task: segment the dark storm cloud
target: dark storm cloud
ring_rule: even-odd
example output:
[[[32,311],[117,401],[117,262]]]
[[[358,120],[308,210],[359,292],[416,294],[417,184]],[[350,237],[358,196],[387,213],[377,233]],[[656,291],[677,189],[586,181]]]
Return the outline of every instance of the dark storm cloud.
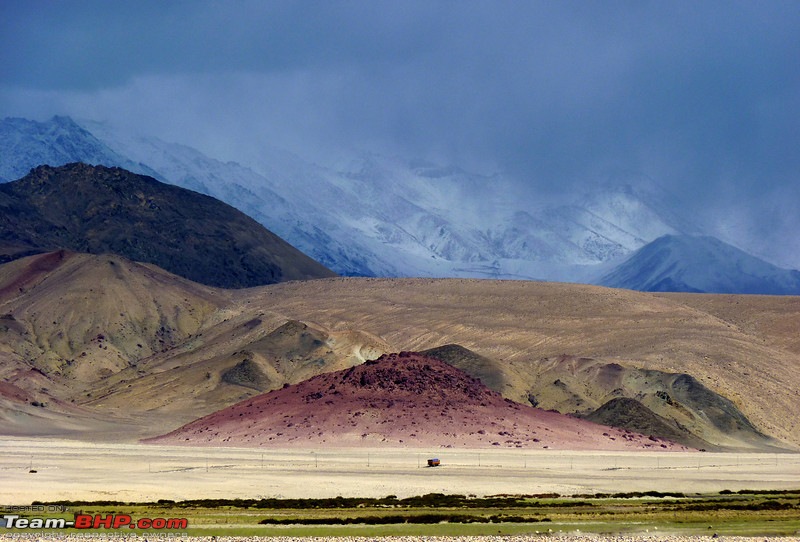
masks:
[[[228,158],[261,142],[284,143],[305,156],[362,146],[505,170],[538,191],[560,191],[619,169],[640,171],[680,192],[692,191],[697,202],[747,197],[797,183],[800,105],[800,2],[514,2],[506,1],[436,2],[406,0],[343,2],[4,2],[0,26],[0,90],[8,105],[1,114],[27,113],[63,113],[128,122],[143,131],[194,144],[213,155],[215,146]]]
[[[274,2],[252,1],[213,2],[205,1],[146,1],[126,2],[88,1],[37,2],[13,2],[5,8],[2,64],[5,83],[27,87],[88,90],[124,85],[136,76],[244,72],[266,73],[330,67],[351,63],[366,65],[391,62],[428,45],[419,35],[425,30],[425,13],[432,10],[421,4],[409,10],[402,3],[360,2]]]

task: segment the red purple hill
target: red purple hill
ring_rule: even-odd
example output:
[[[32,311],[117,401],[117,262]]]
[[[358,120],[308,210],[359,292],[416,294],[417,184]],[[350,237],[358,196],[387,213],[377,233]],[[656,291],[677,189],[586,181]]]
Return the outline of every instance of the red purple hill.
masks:
[[[545,411],[513,402],[490,390],[478,380],[444,362],[415,353],[386,354],[380,358],[346,370],[319,375],[298,384],[251,398],[199,419],[165,435],[149,439],[151,443],[207,446],[328,447],[485,447],[534,449],[661,450],[686,450],[683,446],[623,430],[610,428],[550,411]]]

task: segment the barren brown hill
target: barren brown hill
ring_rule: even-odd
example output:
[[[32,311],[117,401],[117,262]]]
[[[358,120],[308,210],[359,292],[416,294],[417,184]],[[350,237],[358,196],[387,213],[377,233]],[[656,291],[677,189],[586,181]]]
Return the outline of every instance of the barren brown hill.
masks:
[[[260,312],[232,317],[208,328],[182,345],[144,360],[136,366],[123,370],[100,383],[83,403],[104,412],[116,412],[123,416],[133,403],[156,415],[148,430],[152,433],[166,430],[249,397],[301,381],[317,374],[347,368],[377,357],[385,350],[386,344],[378,338],[362,332],[346,330],[331,332],[317,326]]]
[[[25,358],[32,367],[46,374],[75,382],[76,386],[88,386],[155,353],[171,348],[197,333],[213,314],[228,302],[224,293],[177,277],[153,266],[136,263],[114,255],[96,256],[59,251],[25,258],[0,266],[0,314],[3,318],[2,345]]]
[[[347,367],[381,354],[386,345],[380,339],[357,331],[328,333],[323,329],[287,319],[271,311],[244,303],[241,307],[234,305],[227,291],[196,284],[147,264],[136,263],[114,255],[91,255],[59,251],[20,259],[0,266],[0,355],[0,379],[29,393],[24,402],[7,402],[4,411],[9,419],[19,420],[20,432],[26,428],[22,411],[29,411],[33,401],[40,406],[30,412],[48,420],[63,409],[58,405],[83,405],[80,415],[102,419],[113,415],[120,425],[134,424],[130,431],[162,431],[261,392],[323,372]],[[31,433],[52,431],[50,425],[27,424]]]
[[[636,419],[643,423],[636,430],[650,434],[657,434],[697,448],[715,449],[719,447],[766,448],[777,444],[759,431],[731,401],[709,389],[690,374],[673,373],[587,358],[563,355],[555,358],[543,358],[525,375],[529,388],[528,400],[535,404],[584,417],[589,416],[610,402],[619,399],[629,399],[636,402],[636,410],[650,410],[650,417],[659,417],[671,427],[667,430],[654,432],[647,416],[621,417],[618,424],[612,423],[613,415],[621,412],[618,403],[616,408],[603,414],[606,424],[634,429]],[[629,407],[633,403],[622,402]]]
[[[523,403],[528,401],[532,378],[543,359],[556,359],[563,355],[672,374],[688,374],[716,394],[728,399],[760,432],[800,447],[797,415],[800,410],[800,357],[796,349],[799,297],[725,296],[739,303],[735,312],[746,327],[720,317],[718,303],[703,301],[709,309],[692,305],[716,296],[662,295],[575,284],[454,279],[339,279],[276,285],[252,292],[249,302],[279,307],[285,316],[315,322],[335,331],[336,327],[360,329],[383,338],[393,349],[418,351],[456,343],[503,366],[504,396]],[[766,310],[768,321],[779,325],[757,324]]]
[[[603,424],[659,436],[699,449],[714,450],[728,447],[766,449],[779,444],[757,430],[730,401],[707,388],[690,375],[643,369],[592,359],[563,355],[556,358],[543,358],[527,373],[516,376],[516,380],[528,386],[527,400],[532,405],[596,421],[603,420]],[[422,352],[453,365],[480,379],[495,391],[502,391],[507,383],[507,372],[501,364],[456,345],[447,345]],[[632,408],[630,413],[623,412],[626,407]]]
[[[736,327],[741,332],[756,339],[760,339],[762,343],[800,355],[800,298],[785,296],[711,294],[691,294],[670,293],[666,294],[656,294],[667,299],[675,300],[687,306],[700,310]]]
[[[112,418],[90,409],[80,407],[59,397],[71,393],[70,389],[27,364],[22,358],[12,353],[0,351],[0,426],[4,435],[20,436],[43,435],[61,436],[66,432],[102,431],[108,435],[118,431]],[[0,322],[0,331],[5,323]]]
[[[626,450],[686,450],[670,442],[600,425],[515,403],[490,390],[478,380],[444,362],[418,354],[405,352],[398,354],[390,354],[350,369],[319,375],[303,382],[252,398],[190,423],[166,435],[146,440],[153,443],[222,446],[297,447],[347,447],[370,446],[403,447],[485,447]]]
[[[214,313],[228,301],[223,292],[182,279],[153,266],[135,263],[114,255],[96,256],[60,251],[19,259],[0,266],[0,354],[0,376],[4,383],[25,391],[23,403],[8,401],[4,410],[8,431],[29,434],[57,432],[60,422],[62,429],[91,428],[93,419],[102,421],[108,418],[105,413],[76,406],[90,397],[97,383],[126,368],[136,369],[137,364],[157,352],[166,351],[197,333],[201,326],[212,321]],[[79,423],[66,422],[62,414],[80,418]],[[97,423],[97,427],[107,428],[105,423]]]

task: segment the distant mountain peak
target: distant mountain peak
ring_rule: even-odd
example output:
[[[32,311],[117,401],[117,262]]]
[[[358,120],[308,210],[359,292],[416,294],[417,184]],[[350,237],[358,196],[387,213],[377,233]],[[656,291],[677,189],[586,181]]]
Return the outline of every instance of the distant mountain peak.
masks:
[[[616,268],[597,282],[602,285],[644,291],[672,291],[706,293],[740,293],[786,295],[800,295],[800,272],[776,267],[716,238],[710,236],[664,235],[638,250]]]

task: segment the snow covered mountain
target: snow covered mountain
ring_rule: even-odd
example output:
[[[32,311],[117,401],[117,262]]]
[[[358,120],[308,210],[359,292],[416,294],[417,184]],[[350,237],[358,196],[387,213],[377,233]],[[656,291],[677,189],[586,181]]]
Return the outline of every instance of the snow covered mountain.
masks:
[[[611,269],[631,253],[663,235],[690,235],[705,233],[681,215],[681,204],[651,181],[637,177],[617,177],[554,204],[513,190],[514,181],[501,175],[482,175],[426,162],[363,153],[332,168],[318,166],[288,152],[264,146],[260,158],[246,165],[216,160],[192,148],[151,137],[131,134],[100,123],[56,117],[42,124],[15,118],[0,121],[0,177],[7,182],[41,163],[60,164],[75,161],[118,166],[212,196],[238,208],[316,260],[342,275],[504,278],[589,282]]]
[[[606,286],[645,291],[670,292],[740,293],[786,295],[800,295],[800,271],[782,269],[746,253],[713,237],[703,236],[665,235],[638,250],[614,270],[600,279],[599,283]]]
[[[137,164],[115,152],[68,117],[56,116],[46,122],[40,122],[19,118],[7,118],[0,121],[0,182],[7,182],[19,179],[25,175],[34,167],[45,164],[55,166],[60,166],[71,162],[80,161],[92,165],[109,165],[118,166],[135,172],[153,176],[154,172],[141,164]]]
[[[549,205],[532,197],[520,198],[512,187],[512,181],[500,175],[488,176],[475,174],[459,169],[365,153],[336,171],[320,169],[313,175],[293,177],[291,186],[312,186],[303,200],[336,216],[338,223],[348,225],[356,238],[370,239],[375,254],[396,263],[401,275],[512,278],[585,281],[595,272],[596,266],[626,255],[658,235],[687,231],[660,218],[658,208],[651,205],[627,184],[604,191],[603,200],[595,191],[580,198],[594,204],[592,210],[579,202],[568,205]],[[615,213],[640,214],[640,223],[636,226],[631,219],[623,228],[614,223]],[[332,210],[330,201],[338,202]]]
[[[276,152],[276,167],[267,177],[237,163],[217,161],[188,146],[166,142],[154,137],[135,135],[113,129],[102,123],[82,122],[92,133],[117,152],[151,168],[156,178],[215,197],[239,209],[266,226],[291,244],[316,260],[344,275],[390,276],[398,272],[393,266],[380,266],[380,259],[373,255],[370,247],[353,238],[351,242],[342,242],[347,237],[341,234],[341,225],[331,219],[325,210],[315,208],[306,198],[301,186],[293,180],[297,176],[314,179],[316,167],[291,156],[283,156]]]

